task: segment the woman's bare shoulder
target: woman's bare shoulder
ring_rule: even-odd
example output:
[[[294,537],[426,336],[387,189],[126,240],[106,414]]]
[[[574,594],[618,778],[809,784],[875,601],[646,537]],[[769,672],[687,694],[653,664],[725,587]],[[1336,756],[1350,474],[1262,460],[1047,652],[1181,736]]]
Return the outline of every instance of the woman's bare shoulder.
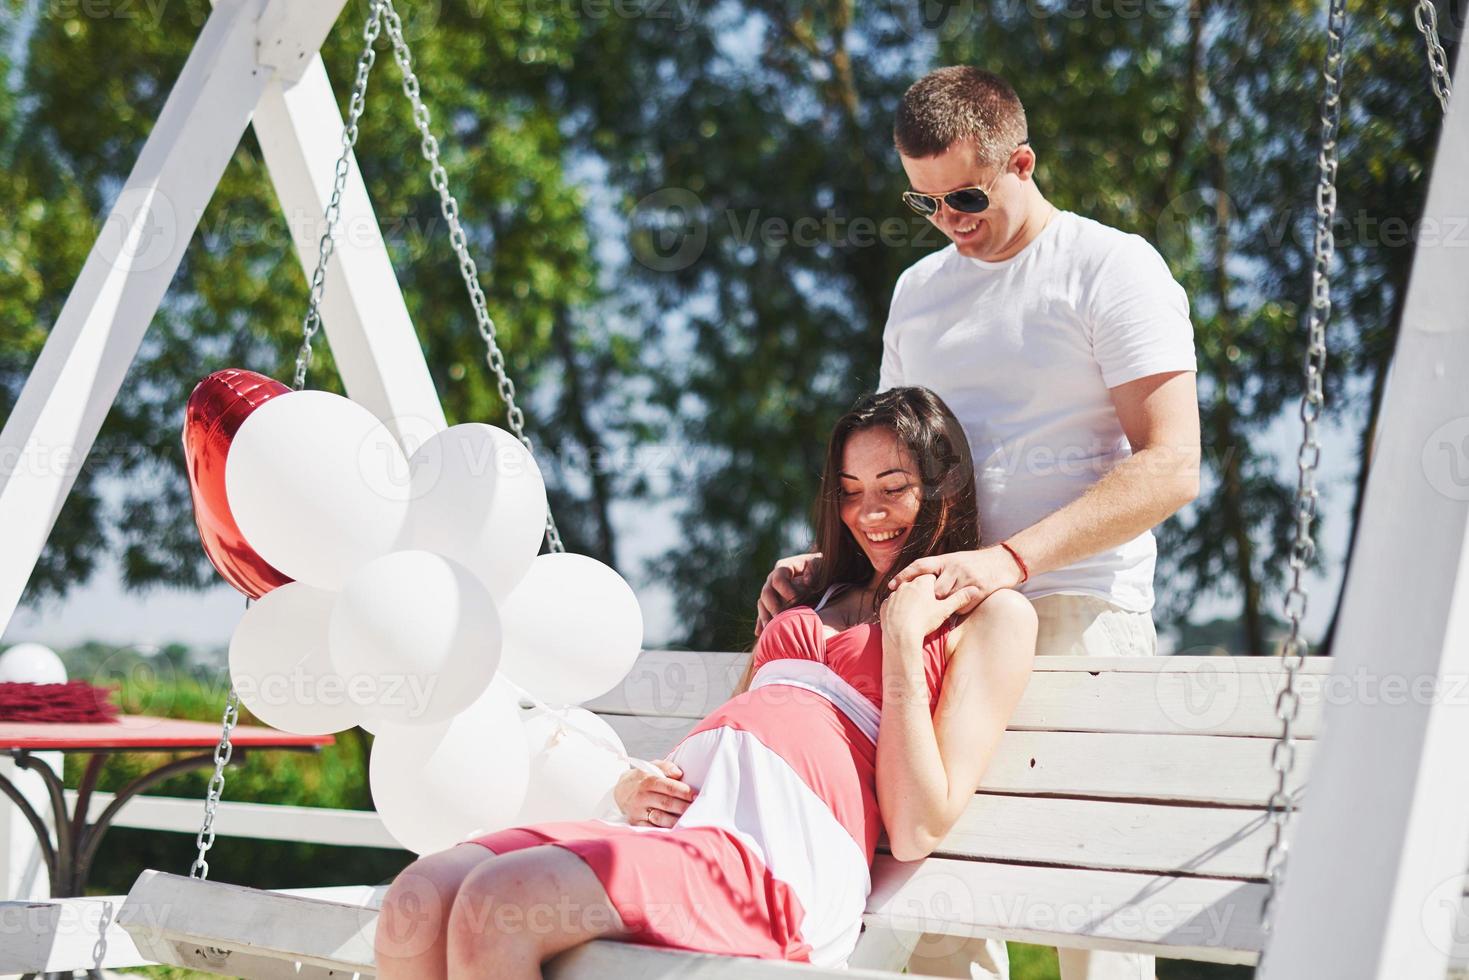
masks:
[[[967,642],[973,643],[978,642],[987,625],[1004,630],[1015,629],[1034,629],[1036,622],[1035,609],[1024,595],[1013,589],[1006,588],[997,590],[985,598],[978,606],[966,613],[956,614],[945,637],[945,649],[946,661],[951,652],[959,649]]]

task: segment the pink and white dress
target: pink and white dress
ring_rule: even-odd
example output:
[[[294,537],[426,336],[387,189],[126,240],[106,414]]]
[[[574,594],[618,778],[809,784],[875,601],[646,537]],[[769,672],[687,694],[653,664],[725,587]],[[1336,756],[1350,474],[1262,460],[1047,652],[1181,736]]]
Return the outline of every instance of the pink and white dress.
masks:
[[[881,825],[876,792],[876,746],[882,698],[882,638],[880,624],[862,624],[830,635],[817,613],[834,592],[833,586],[816,606],[794,606],[773,617],[759,638],[750,690],[725,702],[680,741],[668,757],[683,769],[684,780],[699,792],[673,828],[638,827],[603,819],[545,823],[500,831],[473,840],[497,853],[552,843],[578,854],[595,872],[631,934],[624,941],[700,951],[843,966],[855,946],[871,885],[870,870]],[[952,618],[925,639],[924,660],[932,712],[937,706]]]

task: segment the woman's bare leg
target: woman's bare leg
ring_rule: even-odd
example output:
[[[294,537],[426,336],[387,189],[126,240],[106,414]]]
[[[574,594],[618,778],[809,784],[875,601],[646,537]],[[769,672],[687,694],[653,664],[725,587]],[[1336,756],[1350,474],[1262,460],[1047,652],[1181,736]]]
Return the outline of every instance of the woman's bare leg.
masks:
[[[508,853],[473,869],[458,889],[448,927],[448,973],[451,980],[541,979],[541,962],[563,950],[597,938],[627,934],[627,930],[597,876],[582,859],[567,849],[545,844]]]
[[[447,850],[424,856],[411,864],[395,878],[385,897],[378,919],[374,943],[379,980],[445,980],[448,974],[446,933],[454,900],[464,879],[479,866],[498,858],[494,852],[477,844],[463,843]]]

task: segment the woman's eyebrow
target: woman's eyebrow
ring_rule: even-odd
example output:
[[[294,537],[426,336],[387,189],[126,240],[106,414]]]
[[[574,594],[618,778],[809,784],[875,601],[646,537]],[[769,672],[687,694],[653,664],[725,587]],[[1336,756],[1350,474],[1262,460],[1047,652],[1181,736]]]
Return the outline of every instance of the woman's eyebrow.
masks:
[[[908,470],[901,468],[893,468],[878,474],[876,479],[880,479],[888,475],[895,473],[907,474]],[[858,477],[843,472],[838,475],[843,479],[858,479]]]

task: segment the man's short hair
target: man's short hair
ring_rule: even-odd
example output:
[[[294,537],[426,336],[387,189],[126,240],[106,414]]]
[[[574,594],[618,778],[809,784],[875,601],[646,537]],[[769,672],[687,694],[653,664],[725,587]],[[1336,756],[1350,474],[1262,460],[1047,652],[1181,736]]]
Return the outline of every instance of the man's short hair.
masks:
[[[1028,135],[1024,108],[1014,89],[998,74],[970,66],[952,66],[935,69],[908,88],[898,107],[894,128],[894,141],[899,153],[912,158],[924,158],[939,155],[960,140],[973,139],[981,164],[1002,162]]]

